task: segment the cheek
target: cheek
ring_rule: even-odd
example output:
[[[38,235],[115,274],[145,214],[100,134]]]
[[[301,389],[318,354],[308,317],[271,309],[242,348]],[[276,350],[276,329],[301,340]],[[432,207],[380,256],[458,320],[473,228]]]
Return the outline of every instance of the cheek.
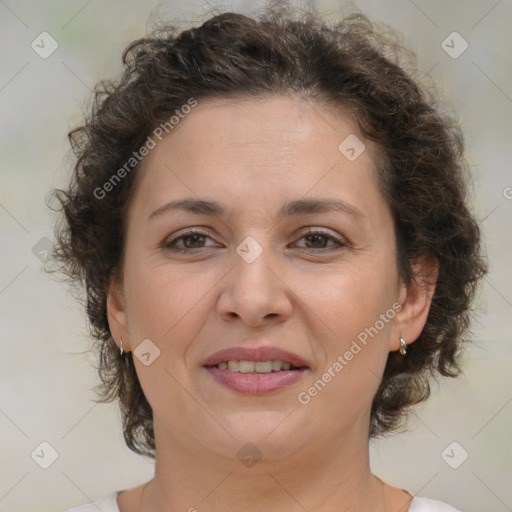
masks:
[[[396,272],[392,264],[392,258],[372,258],[371,262],[362,258],[357,265],[346,266],[341,272],[317,279],[315,287],[305,300],[321,321],[323,338],[317,330],[316,338],[323,353],[322,364],[311,380],[312,385],[319,377],[325,384],[325,395],[323,384],[319,383],[317,388],[321,388],[325,399],[334,401],[338,407],[354,407],[358,401],[362,407],[371,400],[380,382],[380,378],[387,359],[389,337],[397,311],[393,307],[396,301]]]
[[[329,297],[323,296],[323,302],[317,305],[323,323],[329,326],[330,334],[320,337],[317,330],[318,351],[322,351],[321,364],[300,389],[301,394],[297,397],[301,407],[306,406],[311,415],[330,419],[342,430],[349,427],[357,418],[365,418],[369,413],[372,401],[379,386],[387,358],[389,336],[395,312],[392,308],[392,297],[383,295],[384,290],[378,290],[374,287],[371,293],[365,292],[361,280],[346,279],[343,284],[352,286],[349,291],[345,289]]]
[[[127,321],[129,330],[136,344],[145,338],[153,339],[161,349],[166,349],[170,339],[175,350],[179,347],[179,340],[186,336],[191,339],[190,325],[196,323],[198,312],[203,306],[206,292],[210,287],[208,277],[204,274],[192,276],[178,268],[160,264],[154,265],[149,257],[145,260],[134,258],[131,262],[127,262],[125,274],[125,286],[127,301]],[[197,286],[200,281],[203,286]]]
[[[193,276],[181,269],[160,264],[151,264],[150,258],[138,261],[134,258],[126,266],[126,274],[125,287],[127,299],[127,318],[130,337],[137,357],[137,346],[144,340],[149,339],[157,347],[156,352],[158,356],[147,366],[135,356],[134,360],[137,374],[143,390],[155,413],[164,414],[168,411],[178,408],[185,410],[190,406],[190,399],[180,384],[187,381],[192,363],[188,357],[188,349],[194,342],[204,322],[207,309],[213,307],[205,294],[214,284],[205,273]]]
[[[302,298],[311,308],[321,318],[332,333],[339,335],[342,342],[347,336],[354,337],[365,328],[371,326],[378,320],[380,315],[390,309],[396,296],[395,272],[391,271],[385,272],[380,264],[372,264],[368,261],[361,261],[344,266],[337,272],[322,275],[318,274],[307,277],[312,286],[308,288],[305,282],[303,289],[307,290]],[[300,281],[300,275],[295,281]],[[303,275],[302,281],[306,280]]]

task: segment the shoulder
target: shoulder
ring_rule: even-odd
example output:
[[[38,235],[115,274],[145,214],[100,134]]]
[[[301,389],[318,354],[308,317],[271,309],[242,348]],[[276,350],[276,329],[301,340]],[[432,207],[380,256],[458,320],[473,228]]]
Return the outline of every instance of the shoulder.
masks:
[[[411,505],[408,512],[461,512],[449,505],[439,501],[425,498],[414,498],[411,503]]]
[[[92,503],[90,503],[71,508],[62,512],[98,512],[99,509],[103,512],[120,512],[117,502],[117,498],[119,491],[113,491],[109,493],[102,496]]]

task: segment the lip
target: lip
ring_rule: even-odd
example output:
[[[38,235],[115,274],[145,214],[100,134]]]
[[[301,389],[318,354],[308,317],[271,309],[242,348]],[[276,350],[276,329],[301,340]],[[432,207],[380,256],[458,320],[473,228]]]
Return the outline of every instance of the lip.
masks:
[[[243,360],[259,362],[273,360],[278,360],[289,363],[293,366],[299,368],[308,367],[307,363],[297,355],[293,353],[277,347],[268,346],[252,347],[245,347],[239,346],[219,351],[211,355],[204,361],[203,366],[213,367],[221,362],[232,360],[237,361]]]
[[[217,382],[234,391],[248,395],[261,395],[278,391],[298,382],[307,369],[303,368],[295,370],[281,371],[264,374],[245,374],[227,370],[223,370],[214,366],[205,368],[213,377]]]
[[[281,390],[299,381],[303,375],[309,368],[306,362],[296,354],[277,347],[267,346],[258,347],[234,347],[216,352],[210,356],[202,364],[217,382],[234,391],[244,394],[261,395]],[[283,370],[276,372],[256,374],[248,374],[230,371],[226,369],[216,368],[217,363],[231,360],[239,361],[243,360],[259,362],[263,361],[276,360],[289,363],[299,369],[293,370]]]

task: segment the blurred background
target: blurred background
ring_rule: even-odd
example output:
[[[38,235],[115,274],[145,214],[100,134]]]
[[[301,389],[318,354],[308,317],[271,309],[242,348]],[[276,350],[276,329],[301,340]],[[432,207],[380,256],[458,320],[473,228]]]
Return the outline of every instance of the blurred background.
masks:
[[[130,451],[124,444],[117,404],[95,404],[93,388],[98,382],[93,357],[87,353],[88,331],[84,313],[70,293],[70,287],[40,270],[52,247],[54,215],[44,204],[48,190],[65,185],[71,168],[67,132],[80,123],[96,81],[120,76],[122,50],[132,40],[142,36],[160,20],[180,18],[184,28],[201,22],[212,8],[251,14],[265,4],[261,1],[219,2],[56,0],[0,0],[0,77],[1,141],[0,233],[2,242],[0,277],[0,512],[57,512],[95,499],[112,490],[128,489],[153,477],[153,462]],[[476,302],[473,329],[474,342],[467,351],[464,376],[434,384],[431,400],[416,409],[405,433],[371,442],[372,471],[382,479],[415,495],[442,500],[465,512],[504,512],[512,510],[512,380],[511,363],[512,313],[511,232],[512,210],[512,68],[510,59],[512,8],[511,0],[403,0],[389,1],[367,0],[349,3],[329,1],[295,2],[299,8],[314,4],[329,20],[355,8],[400,32],[418,58],[418,76],[433,81],[444,95],[446,109],[457,112],[465,132],[474,181],[471,202],[485,237],[490,268]]]

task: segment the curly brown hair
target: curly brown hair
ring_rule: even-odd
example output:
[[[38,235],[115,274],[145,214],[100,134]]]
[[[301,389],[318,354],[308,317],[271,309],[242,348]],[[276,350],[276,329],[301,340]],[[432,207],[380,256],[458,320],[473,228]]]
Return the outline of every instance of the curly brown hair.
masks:
[[[297,15],[297,9],[273,6],[253,18],[230,12],[213,16],[198,27],[182,30],[169,24],[132,43],[123,52],[124,73],[118,82],[104,81],[96,85],[92,110],[84,124],[67,134],[77,160],[68,190],[53,190],[64,215],[56,226],[54,259],[60,270],[85,292],[84,303],[89,320],[94,349],[98,351],[101,383],[98,387],[99,402],[120,401],[125,441],[131,450],[154,458],[155,450],[152,410],[139,383],[131,352],[121,358],[109,330],[106,301],[110,279],[122,277],[127,211],[137,185],[138,164],[100,199],[97,191],[127,162],[157,126],[166,121],[191,98],[239,98],[281,94],[296,94],[303,98],[333,104],[351,114],[365,138],[375,142],[384,157],[379,166],[379,182],[395,221],[398,272],[407,284],[416,278],[412,265],[420,257],[436,258],[439,269],[435,292],[424,329],[404,358],[393,351],[389,354],[382,381],[373,401],[369,434],[371,438],[397,428],[411,406],[430,396],[429,379],[437,375],[454,376],[460,372],[461,343],[467,341],[471,312],[470,308],[478,280],[486,273],[478,225],[467,207],[467,171],[461,130],[454,116],[442,112],[434,93],[404,68],[399,59],[409,55],[392,31],[372,23],[358,12],[329,25],[314,9]]]

